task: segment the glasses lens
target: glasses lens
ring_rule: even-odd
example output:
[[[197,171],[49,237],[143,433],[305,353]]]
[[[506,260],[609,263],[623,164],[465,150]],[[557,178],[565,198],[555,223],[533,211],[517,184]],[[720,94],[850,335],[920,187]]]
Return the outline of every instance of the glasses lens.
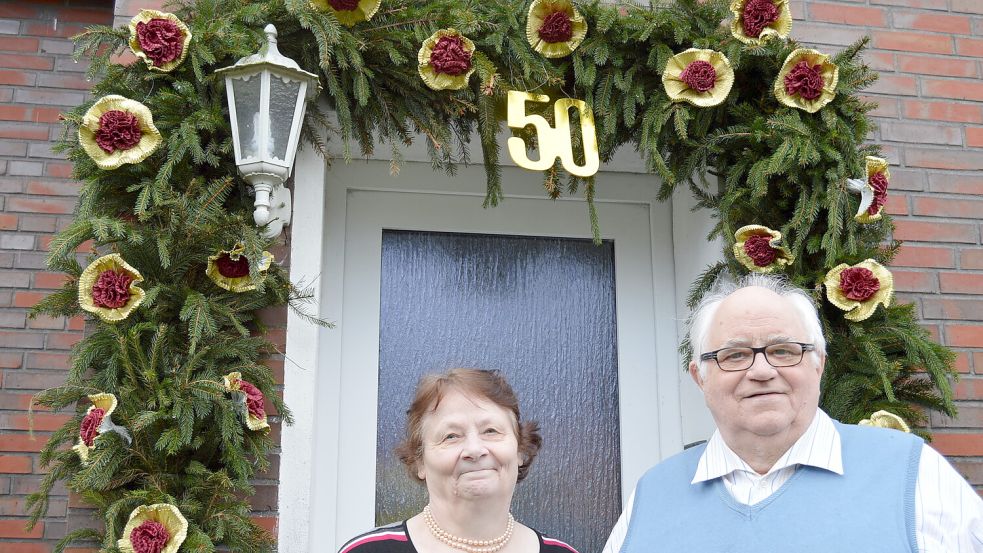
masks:
[[[734,371],[743,370],[749,367],[752,363],[754,352],[749,348],[730,348],[717,351],[717,362],[720,368],[725,371]]]
[[[766,360],[773,366],[778,367],[784,367],[796,365],[801,361],[803,353],[803,349],[801,345],[796,343],[782,343],[769,346],[765,349]]]

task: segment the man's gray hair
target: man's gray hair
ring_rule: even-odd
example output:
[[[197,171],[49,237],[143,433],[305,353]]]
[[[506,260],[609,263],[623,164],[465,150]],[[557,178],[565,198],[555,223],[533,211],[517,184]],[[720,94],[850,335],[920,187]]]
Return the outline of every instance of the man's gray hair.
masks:
[[[718,279],[713,289],[705,294],[693,311],[687,323],[689,340],[692,351],[692,361],[697,365],[701,378],[705,378],[706,371],[705,364],[698,357],[705,351],[709,326],[721,302],[733,293],[743,288],[756,287],[767,289],[788,300],[798,312],[811,341],[815,344],[815,355],[826,355],[826,343],[816,307],[807,293],[780,276],[752,273],[743,277],[736,282],[728,279]]]

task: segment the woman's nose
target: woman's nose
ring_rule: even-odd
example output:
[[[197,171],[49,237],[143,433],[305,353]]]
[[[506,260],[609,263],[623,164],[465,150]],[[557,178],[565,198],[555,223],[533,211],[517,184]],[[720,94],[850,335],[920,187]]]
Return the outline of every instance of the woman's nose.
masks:
[[[465,437],[463,444],[462,456],[469,459],[477,459],[487,454],[487,449],[483,441],[477,433],[468,433]]]

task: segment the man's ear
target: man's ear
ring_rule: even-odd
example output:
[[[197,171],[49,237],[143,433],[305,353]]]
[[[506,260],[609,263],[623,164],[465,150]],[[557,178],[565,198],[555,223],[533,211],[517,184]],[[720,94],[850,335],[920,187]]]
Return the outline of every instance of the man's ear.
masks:
[[[689,372],[693,380],[702,391],[703,388],[703,380],[699,373],[699,368],[696,362],[692,361],[689,364]]]
[[[825,354],[821,354],[817,353],[818,358],[817,371],[818,376],[821,378],[824,371],[826,361],[827,357]]]

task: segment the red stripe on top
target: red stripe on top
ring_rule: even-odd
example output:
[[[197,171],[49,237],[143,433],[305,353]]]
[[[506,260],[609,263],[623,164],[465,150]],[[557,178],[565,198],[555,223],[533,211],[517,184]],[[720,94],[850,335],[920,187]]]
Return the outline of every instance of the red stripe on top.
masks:
[[[353,542],[339,553],[347,553],[356,547],[363,544],[378,541],[389,540],[405,542],[409,540],[404,532],[386,532],[369,535]]]
[[[565,548],[574,553],[579,553],[573,547],[566,543],[556,539],[551,538],[543,537],[544,544],[558,546]]]

